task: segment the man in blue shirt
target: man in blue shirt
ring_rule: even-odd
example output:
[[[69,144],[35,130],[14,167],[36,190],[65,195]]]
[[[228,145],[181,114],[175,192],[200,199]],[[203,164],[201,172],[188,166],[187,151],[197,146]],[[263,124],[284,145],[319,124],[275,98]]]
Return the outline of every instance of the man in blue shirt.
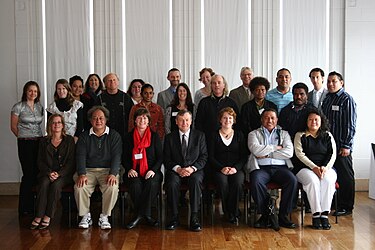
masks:
[[[328,119],[331,126],[330,132],[331,132],[336,142],[337,150],[337,155],[334,167],[337,172],[337,180],[340,186],[340,194],[338,197],[338,210],[334,212],[339,216],[352,214],[352,211],[354,207],[355,189],[355,184],[353,164],[351,152],[352,152],[354,138],[356,126],[356,120],[357,116],[356,111],[356,104],[354,100],[344,89],[344,83],[342,75],[334,71],[328,74],[327,87],[329,92],[323,102],[322,110]]]
[[[267,92],[266,99],[267,100],[272,102],[277,105],[278,111],[279,114],[281,110],[281,109],[285,107],[287,105],[292,101],[293,101],[293,95],[290,86],[292,78],[289,70],[285,68],[281,68],[277,73],[276,81],[277,83],[277,87]]]

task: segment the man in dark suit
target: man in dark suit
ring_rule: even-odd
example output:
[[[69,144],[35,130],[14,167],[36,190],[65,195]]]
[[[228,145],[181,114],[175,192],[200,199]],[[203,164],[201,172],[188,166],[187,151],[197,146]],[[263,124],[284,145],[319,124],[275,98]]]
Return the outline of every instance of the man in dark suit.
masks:
[[[176,123],[179,129],[169,134],[165,137],[164,150],[164,163],[166,170],[166,181],[165,181],[168,205],[172,212],[171,220],[167,225],[167,230],[173,230],[179,225],[178,214],[178,206],[180,191],[180,184],[185,183],[188,185],[189,189],[191,212],[190,223],[190,229],[193,231],[201,231],[201,225],[198,216],[198,212],[200,203],[200,199],[202,191],[202,183],[204,175],[203,169],[207,161],[208,157],[207,148],[204,134],[197,130],[190,128],[192,120],[192,115],[190,111],[182,110],[178,112],[176,119]]]
[[[319,68],[315,68],[310,71],[309,76],[312,83],[314,87],[314,89],[308,93],[308,102],[312,103],[316,108],[321,109],[322,104],[328,92],[328,90],[324,87],[323,82],[324,84],[324,71]]]
[[[233,99],[236,103],[238,107],[241,113],[241,109],[242,105],[249,101],[253,99],[253,96],[250,90],[250,83],[251,81],[254,77],[253,70],[249,67],[242,67],[240,74],[240,78],[241,78],[243,84],[240,86],[230,91],[229,97]]]

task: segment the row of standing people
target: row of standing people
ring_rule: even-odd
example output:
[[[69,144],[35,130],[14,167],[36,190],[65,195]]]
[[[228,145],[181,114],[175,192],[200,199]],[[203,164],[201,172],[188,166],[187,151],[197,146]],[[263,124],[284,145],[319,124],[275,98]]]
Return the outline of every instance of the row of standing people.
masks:
[[[206,107],[206,109],[201,109],[206,111],[205,112],[201,112],[206,116],[202,116],[202,120],[204,121],[201,128],[200,129],[207,133],[206,134],[206,135],[211,133],[212,132],[212,128],[217,128],[216,115],[218,110],[217,108],[215,113],[215,109],[209,109],[214,107],[214,105],[222,104],[225,103],[226,99],[230,101],[231,99],[225,97],[227,92],[225,92],[225,88],[228,86],[224,83],[225,79],[221,76],[216,76],[217,80],[213,81],[213,84],[211,84],[212,88],[212,94],[213,94],[212,98],[206,98],[204,103],[206,104],[204,106],[202,103],[202,107]],[[109,90],[118,88],[118,79],[116,75],[108,75],[114,79],[109,79],[109,83],[113,83],[111,84],[106,85],[107,89]],[[290,82],[290,76],[283,76],[279,77],[279,72],[282,76],[282,73],[286,71],[286,74],[290,73],[287,69],[283,69],[278,72],[278,75],[277,79],[281,78],[285,79],[289,78],[289,82]],[[209,123],[210,121],[212,126],[206,126],[207,129],[205,131],[204,125],[207,125],[204,123]],[[211,115],[212,117],[211,118],[207,118],[206,114],[207,115]],[[197,122],[196,126],[199,128],[200,124]],[[108,104],[106,102],[102,102],[103,106],[104,105]],[[171,72],[176,72],[176,70],[171,70]],[[280,94],[280,90],[277,90],[278,94]],[[197,116],[196,121],[199,120],[198,115]],[[121,111],[125,111],[124,110],[123,106]],[[254,86],[251,83],[250,87]],[[249,76],[245,76],[245,77],[250,78]],[[243,72],[241,70],[241,76]],[[278,82],[278,88],[279,86],[279,80]],[[252,92],[256,94],[256,91]],[[121,114],[121,112],[120,112],[116,114]],[[208,71],[204,71],[204,73],[206,72]],[[168,77],[169,79],[169,75],[168,73]],[[263,92],[265,91],[261,91],[259,92]],[[225,104],[222,106],[226,106]],[[116,82],[117,79],[117,84]],[[267,86],[262,86],[265,87]],[[152,96],[151,99],[152,101]],[[159,96],[158,99],[159,101]],[[224,98],[224,103],[223,101]],[[121,99],[120,102],[121,104]],[[260,110],[262,109],[257,109]],[[112,121],[112,116],[111,119]]]

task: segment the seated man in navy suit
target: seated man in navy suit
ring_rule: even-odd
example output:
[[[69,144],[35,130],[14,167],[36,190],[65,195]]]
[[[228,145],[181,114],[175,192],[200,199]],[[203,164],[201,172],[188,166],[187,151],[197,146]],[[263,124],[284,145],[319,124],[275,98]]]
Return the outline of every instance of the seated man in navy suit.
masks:
[[[204,134],[197,130],[190,128],[192,121],[192,115],[190,111],[182,110],[178,112],[176,119],[176,123],[179,129],[172,132],[165,137],[164,150],[164,163],[166,170],[166,182],[165,180],[168,207],[171,209],[172,215],[171,220],[167,225],[167,230],[173,230],[179,225],[178,214],[178,207],[180,191],[180,185],[185,182],[188,185],[189,189],[191,212],[190,223],[190,229],[193,231],[201,231],[201,225],[199,221],[198,214],[202,189],[202,183],[204,175],[203,169],[207,161],[208,157],[207,148]]]

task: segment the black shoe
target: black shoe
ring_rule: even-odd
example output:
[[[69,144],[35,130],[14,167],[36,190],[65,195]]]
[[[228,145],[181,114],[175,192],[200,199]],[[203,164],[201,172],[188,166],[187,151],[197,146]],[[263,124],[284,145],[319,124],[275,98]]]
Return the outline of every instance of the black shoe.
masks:
[[[145,218],[148,225],[156,227],[159,226],[159,221],[154,219],[150,216],[144,216],[144,218]]]
[[[350,215],[352,214],[352,210],[340,209],[339,209],[333,213],[333,216],[343,216]]]
[[[177,219],[172,219],[168,224],[166,227],[167,230],[175,230],[179,225],[179,223]]]
[[[307,207],[305,207],[305,213],[311,213],[311,208]]]
[[[261,215],[261,217],[254,223],[254,227],[257,228],[268,228],[270,226],[268,220],[268,215]]]
[[[142,216],[138,216],[128,224],[126,226],[127,229],[131,229],[135,227],[139,223],[142,218]]]
[[[317,218],[312,218],[312,228],[315,229],[322,229],[321,218],[319,217]]]
[[[192,218],[190,222],[190,230],[196,232],[198,232],[202,230],[201,227],[201,225],[198,218],[196,217],[192,217]]]
[[[268,226],[276,231],[279,231],[280,229],[280,227],[277,216],[275,215],[277,214],[270,214],[268,218],[269,218],[269,223],[270,225]]]
[[[293,229],[297,227],[296,226],[292,221],[288,220],[290,219],[286,216],[288,215],[279,215],[278,222],[279,222],[279,226],[282,227]]]
[[[322,227],[324,230],[330,230],[331,228],[331,224],[330,226],[329,219],[327,218],[321,217],[320,219]]]

